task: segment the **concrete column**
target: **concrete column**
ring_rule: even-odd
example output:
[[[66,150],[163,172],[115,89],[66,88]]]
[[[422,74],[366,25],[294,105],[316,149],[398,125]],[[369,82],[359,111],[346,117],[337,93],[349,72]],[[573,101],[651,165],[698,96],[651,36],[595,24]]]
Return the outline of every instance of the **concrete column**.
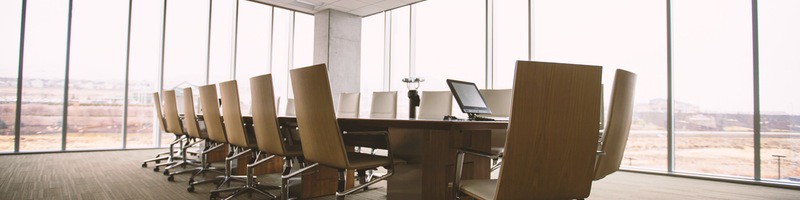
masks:
[[[314,63],[326,63],[328,68],[332,92],[334,96],[334,105],[338,105],[338,94],[344,92],[360,92],[360,86],[361,24],[361,17],[351,14],[334,10],[329,9],[315,13],[315,22]]]

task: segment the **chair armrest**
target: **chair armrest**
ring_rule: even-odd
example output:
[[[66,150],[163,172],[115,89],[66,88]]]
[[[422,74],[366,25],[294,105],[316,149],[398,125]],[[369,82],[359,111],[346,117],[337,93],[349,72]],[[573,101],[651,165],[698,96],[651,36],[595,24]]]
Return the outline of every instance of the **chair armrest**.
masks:
[[[460,148],[456,151],[460,154],[468,154],[477,156],[484,157],[492,159],[499,159],[500,157],[500,155],[499,154],[495,154],[484,152],[479,151],[471,149],[465,148]]]

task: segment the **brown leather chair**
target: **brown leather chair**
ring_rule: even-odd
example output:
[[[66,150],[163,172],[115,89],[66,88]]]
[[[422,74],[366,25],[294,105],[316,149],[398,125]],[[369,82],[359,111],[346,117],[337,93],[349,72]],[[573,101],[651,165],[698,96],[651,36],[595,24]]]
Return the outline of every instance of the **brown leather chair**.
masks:
[[[147,162],[153,162],[158,165],[164,160],[168,161],[165,163],[170,163],[174,158],[174,154],[178,152],[172,150],[172,146],[178,143],[184,139],[176,136],[176,138],[170,144],[170,151],[158,153],[154,158],[143,161],[141,167],[147,167]],[[161,103],[158,91],[153,94],[153,103],[157,117],[157,120],[161,131],[168,132],[166,127],[166,123],[162,112]],[[154,168],[154,171],[159,171],[159,166],[165,166],[163,165],[159,165]]]
[[[282,176],[286,176],[291,172],[292,166],[292,160],[303,157],[302,150],[300,144],[294,143],[289,135],[289,130],[295,127],[281,127],[277,118],[277,112],[274,94],[273,83],[271,74],[267,74],[250,78],[251,94],[253,105],[253,122],[258,151],[262,153],[272,155],[247,166],[253,167],[271,159],[276,156],[283,157],[284,165]],[[289,177],[282,178],[281,185],[281,199],[288,199],[289,192],[288,185]]]
[[[228,140],[230,147],[238,151],[237,154],[227,158],[225,162],[232,162],[246,154],[251,153],[253,162],[247,165],[247,174],[245,178],[245,185],[237,187],[232,187],[221,189],[211,190],[211,199],[215,198],[223,192],[234,192],[225,199],[230,199],[249,192],[256,192],[271,198],[277,198],[262,188],[267,187],[257,183],[253,174],[254,167],[271,159],[273,157],[268,157],[267,159],[259,160],[262,155],[259,151],[256,139],[248,135],[248,129],[245,125],[241,112],[238,85],[236,80],[219,83],[222,103],[224,124]]]
[[[635,90],[636,74],[624,70],[618,69],[615,75],[614,84],[611,93],[611,98],[608,116],[608,122],[600,141],[598,155],[594,170],[594,180],[599,180],[619,170],[620,165],[623,159],[625,149],[631,126]]]
[[[352,193],[391,176],[394,170],[394,161],[388,143],[388,134],[381,134],[386,142],[385,146],[389,152],[388,157],[347,151],[342,132],[339,127],[334,109],[329,79],[325,63],[313,66],[295,69],[290,71],[296,106],[297,122],[300,129],[300,137],[305,159],[313,164],[292,173],[284,177],[292,177],[318,165],[334,168],[339,171],[339,178],[336,199],[344,199],[345,195]],[[360,185],[345,191],[345,170],[356,170],[359,175]],[[365,183],[366,170],[383,167],[389,170],[387,174]],[[356,135],[346,134],[351,136]]]
[[[589,196],[592,182],[599,127],[600,109],[602,67],[592,66],[524,61],[517,61],[513,92],[512,108],[502,165],[498,180],[460,180],[462,167],[465,154],[493,158],[492,154],[462,148],[458,151],[453,189],[453,196],[455,200],[461,192],[476,199],[581,199]]]

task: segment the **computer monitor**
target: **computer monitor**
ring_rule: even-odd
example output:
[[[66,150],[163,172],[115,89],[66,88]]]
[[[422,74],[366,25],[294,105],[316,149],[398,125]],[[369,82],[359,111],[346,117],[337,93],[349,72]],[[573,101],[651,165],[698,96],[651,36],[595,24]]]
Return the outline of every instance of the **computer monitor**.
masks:
[[[451,91],[456,99],[459,106],[463,112],[469,114],[471,118],[478,114],[491,114],[491,112],[475,83],[461,81],[449,79],[448,78],[447,83]]]

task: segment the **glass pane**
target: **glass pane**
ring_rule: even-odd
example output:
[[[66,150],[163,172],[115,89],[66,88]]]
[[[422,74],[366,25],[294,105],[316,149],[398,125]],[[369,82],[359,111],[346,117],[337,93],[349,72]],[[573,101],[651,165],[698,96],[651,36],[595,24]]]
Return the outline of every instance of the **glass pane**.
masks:
[[[21,13],[22,5],[20,0],[12,1],[0,1],[0,43],[5,44],[0,47],[0,152],[14,151],[15,133],[15,122],[17,94],[18,71]]]
[[[20,151],[52,150],[60,150],[62,139],[62,122],[64,95],[64,88],[68,9],[69,1],[65,0],[58,1],[28,1],[27,8],[23,74],[22,104]]]
[[[673,66],[674,81],[676,145],[675,160],[676,170],[682,171],[746,177],[753,177],[753,116],[752,41],[752,29],[750,0],[712,0],[704,1],[674,0],[673,5]]]
[[[209,84],[217,83],[233,79],[232,78],[232,70],[234,39],[235,16],[236,0],[217,0],[213,2],[211,34],[209,77]]]
[[[271,59],[271,25],[272,7],[252,2],[243,1],[240,3],[239,14],[238,47],[235,74],[238,81],[242,113],[245,114],[250,113],[250,95],[249,78],[259,75],[270,73]]]
[[[384,65],[385,35],[385,13],[379,13],[368,17],[362,18],[361,41],[361,56],[360,83],[361,93],[360,116],[364,117],[368,117],[370,112],[372,96],[372,92],[384,90]]]
[[[418,3],[413,6],[416,21],[415,62],[416,75],[427,79],[421,88],[422,91],[450,91],[445,80],[452,79],[473,82],[480,88],[486,88],[486,2],[482,0],[437,0]],[[466,119],[466,114],[461,112],[457,103],[453,103],[452,114]],[[453,4],[458,4],[460,9],[452,9]]]
[[[288,88],[290,61],[291,57],[290,56],[291,51],[290,46],[292,39],[293,12],[291,11],[279,8],[275,8],[273,27],[272,59],[271,72],[274,86],[275,98],[288,96]],[[249,85],[249,77],[260,75],[261,74],[251,74],[246,79],[240,79]],[[249,86],[247,92],[248,102],[249,100]]]
[[[786,181],[800,182],[800,94],[796,91],[800,90],[796,75],[800,73],[800,42],[800,13],[796,12],[800,5],[800,1],[790,0],[761,0],[758,5],[759,21],[760,84],[761,132],[761,173],[762,179],[778,179]]]
[[[163,90],[179,90],[188,87],[196,88],[197,86],[204,85],[206,81],[206,65],[208,30],[208,1],[182,0],[169,0],[167,7],[166,38],[166,43],[164,55],[164,70]],[[162,134],[161,146],[167,146],[170,141],[174,138],[172,134]],[[182,113],[182,100],[183,96],[180,92],[176,92],[179,113]],[[194,93],[195,99],[198,93]]]
[[[541,0],[533,5],[534,20],[533,47],[534,60],[603,66],[604,102],[605,112],[609,103],[616,69],[624,69],[637,74],[633,122],[622,165],[627,166],[652,168],[666,171],[667,164],[666,111],[667,86],[666,67],[666,9],[663,1],[616,0],[610,1],[547,1]],[[584,17],[580,18],[571,17],[573,13],[581,13],[589,18]]]
[[[493,25],[494,55],[493,60],[494,64],[493,69],[493,87],[496,89],[509,89],[512,87],[516,62],[518,60],[528,60],[528,1],[526,0],[501,0],[497,1],[493,1]]]
[[[155,117],[154,103],[152,97],[152,93],[157,92],[160,78],[159,74],[162,29],[162,21],[163,1],[134,1],[131,25],[131,31],[128,104],[127,137],[127,148],[132,148],[153,147],[157,145],[155,141],[157,134],[160,129]]]
[[[407,96],[408,89],[405,83],[402,82],[402,79],[410,76],[409,68],[410,40],[410,9],[408,5],[400,8],[390,11],[391,15],[391,54],[390,61],[391,74],[389,82],[391,91],[398,91],[398,108],[397,112],[399,118],[407,118],[409,115],[409,100]],[[423,85],[424,86],[419,89],[424,90],[427,88]]]
[[[295,12],[294,31],[294,37],[293,54],[292,56],[293,60],[292,67],[297,68],[309,66],[313,65],[314,34],[315,18],[313,15],[304,14],[304,13]],[[279,107],[279,113],[285,113],[285,105],[286,97],[293,98],[291,81],[287,80],[287,87],[288,91],[287,96],[282,98],[281,103],[283,107]]]
[[[127,42],[127,22],[128,14],[128,0],[74,0],[73,14],[70,67],[67,141],[67,149],[98,149],[121,148],[122,144],[122,129]],[[101,70],[103,75],[97,76]]]

